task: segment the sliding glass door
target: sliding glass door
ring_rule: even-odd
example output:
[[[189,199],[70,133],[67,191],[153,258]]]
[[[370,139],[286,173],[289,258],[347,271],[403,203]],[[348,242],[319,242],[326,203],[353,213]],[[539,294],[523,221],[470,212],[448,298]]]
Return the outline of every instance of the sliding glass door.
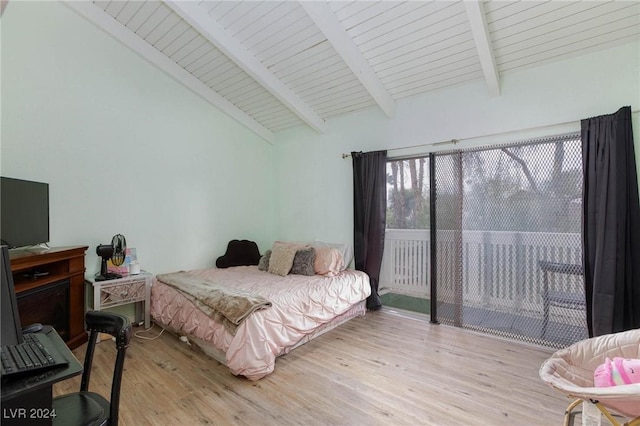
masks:
[[[416,158],[387,161],[387,211],[385,241],[385,249],[381,271],[380,286],[384,305],[425,313],[429,313],[429,258],[430,248],[429,233],[430,209],[429,188],[429,157]]]
[[[381,290],[424,299],[424,307],[435,295],[436,307],[432,320],[452,325],[557,347],[561,347],[586,337],[580,234],[582,175],[580,141],[576,134],[549,139],[490,148],[440,153],[434,155],[435,183],[435,200],[429,196],[429,157],[390,161],[388,165],[388,213]],[[430,205],[433,201],[435,214],[435,241],[430,241]],[[434,294],[431,293],[431,250],[435,250]]]

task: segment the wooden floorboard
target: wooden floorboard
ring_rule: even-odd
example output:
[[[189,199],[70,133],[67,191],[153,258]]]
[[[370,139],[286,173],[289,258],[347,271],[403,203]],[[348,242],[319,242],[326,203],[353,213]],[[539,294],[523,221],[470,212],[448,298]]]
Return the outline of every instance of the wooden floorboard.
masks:
[[[133,339],[127,354],[123,380],[120,412],[122,425],[227,425],[299,425],[544,425],[561,424],[564,409],[570,401],[561,393],[550,388],[541,381],[538,375],[540,364],[551,355],[552,350],[446,326],[429,324],[428,318],[385,308],[350,321],[277,359],[275,372],[256,382],[233,376],[227,368],[166,332],[154,341]],[[92,376],[91,389],[108,397],[115,349],[111,340],[98,343]],[[54,395],[79,390],[80,379],[76,378],[54,386]],[[85,345],[73,352],[82,361]]]

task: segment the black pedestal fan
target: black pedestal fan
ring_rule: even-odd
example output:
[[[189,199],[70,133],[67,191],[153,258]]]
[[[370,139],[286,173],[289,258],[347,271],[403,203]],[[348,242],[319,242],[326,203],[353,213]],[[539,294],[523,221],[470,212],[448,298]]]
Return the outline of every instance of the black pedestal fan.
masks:
[[[113,237],[110,245],[101,244],[96,247],[96,254],[102,258],[100,274],[95,277],[95,281],[102,281],[120,278],[122,278],[122,275],[108,271],[107,263],[110,259],[115,266],[119,266],[123,264],[126,256],[126,240],[124,236],[120,234],[118,234]]]

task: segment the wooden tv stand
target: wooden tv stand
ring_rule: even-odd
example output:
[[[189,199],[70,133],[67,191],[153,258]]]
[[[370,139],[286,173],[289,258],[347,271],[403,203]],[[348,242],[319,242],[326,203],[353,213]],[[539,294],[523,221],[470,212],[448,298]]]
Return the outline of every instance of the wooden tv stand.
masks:
[[[71,350],[88,341],[84,325],[85,287],[84,279],[85,267],[84,257],[88,246],[73,246],[71,247],[56,247],[48,249],[26,249],[10,251],[11,269],[13,276],[21,322],[23,327],[35,322],[53,325]]]

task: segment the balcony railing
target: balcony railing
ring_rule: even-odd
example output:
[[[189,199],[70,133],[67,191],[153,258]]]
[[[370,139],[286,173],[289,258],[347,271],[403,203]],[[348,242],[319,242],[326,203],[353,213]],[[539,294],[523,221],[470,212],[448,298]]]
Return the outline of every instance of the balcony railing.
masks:
[[[460,268],[464,304],[468,306],[490,307],[496,309],[518,307],[533,314],[540,314],[543,308],[542,289],[542,273],[538,261],[546,261],[581,265],[581,249],[580,234],[485,231],[438,231],[438,266],[439,276],[438,299],[444,302],[452,302],[455,282],[453,275],[456,268]],[[388,291],[426,298],[430,296],[430,230],[387,229],[379,287],[382,292]],[[570,293],[579,293],[583,291],[582,281],[571,276],[557,276],[555,284],[557,289]],[[462,237],[462,257],[460,262],[455,241]]]

